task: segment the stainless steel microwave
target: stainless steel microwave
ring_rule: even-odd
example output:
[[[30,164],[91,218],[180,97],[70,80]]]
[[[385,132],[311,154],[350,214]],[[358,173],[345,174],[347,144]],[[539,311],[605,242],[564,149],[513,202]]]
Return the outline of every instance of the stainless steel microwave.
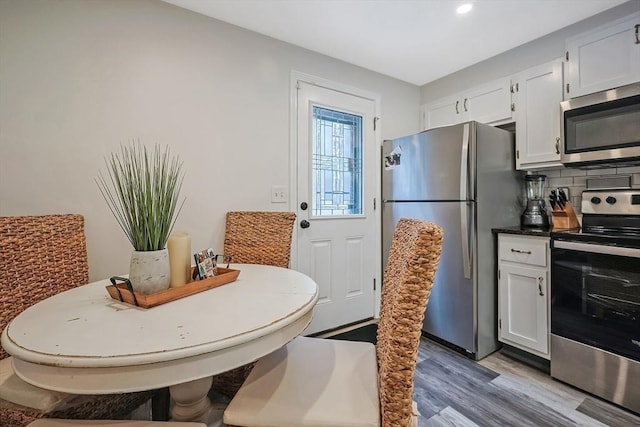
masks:
[[[640,82],[629,85],[572,99],[561,103],[561,143],[561,162],[566,166],[585,168],[630,165],[640,165]]]

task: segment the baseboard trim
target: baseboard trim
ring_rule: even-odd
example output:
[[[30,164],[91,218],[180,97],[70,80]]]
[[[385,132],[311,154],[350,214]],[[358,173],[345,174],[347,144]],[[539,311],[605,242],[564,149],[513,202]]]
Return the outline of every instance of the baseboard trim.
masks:
[[[502,354],[517,360],[521,362],[539,370],[547,374],[550,374],[550,361],[541,357],[532,354],[520,349],[511,346],[503,343],[502,349],[501,350]]]
[[[366,320],[338,327],[338,328],[320,332],[319,333],[310,335],[310,336],[320,338],[329,338],[336,335],[344,333],[369,325],[378,323],[378,319],[366,319]]]

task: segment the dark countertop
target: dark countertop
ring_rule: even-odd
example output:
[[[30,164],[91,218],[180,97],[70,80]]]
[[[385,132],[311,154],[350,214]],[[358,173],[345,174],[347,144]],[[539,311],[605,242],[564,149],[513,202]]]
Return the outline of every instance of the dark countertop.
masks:
[[[536,228],[524,228],[518,225],[519,226],[514,226],[498,228],[493,228],[492,231],[495,234],[500,233],[520,235],[525,235],[545,237],[550,237],[551,228],[540,229]]]

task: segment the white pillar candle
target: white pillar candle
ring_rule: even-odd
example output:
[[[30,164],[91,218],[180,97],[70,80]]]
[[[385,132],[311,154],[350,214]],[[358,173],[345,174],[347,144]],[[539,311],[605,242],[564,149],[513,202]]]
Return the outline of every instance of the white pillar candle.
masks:
[[[167,247],[169,254],[170,265],[171,287],[173,288],[182,286],[190,282],[191,268],[191,237],[187,232],[181,231],[175,231],[168,237]]]

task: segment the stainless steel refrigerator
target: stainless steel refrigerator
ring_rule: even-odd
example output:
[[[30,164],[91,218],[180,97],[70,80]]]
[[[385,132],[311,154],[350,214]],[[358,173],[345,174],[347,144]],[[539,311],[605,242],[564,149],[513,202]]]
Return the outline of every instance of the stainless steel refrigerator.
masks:
[[[475,122],[470,122],[429,130],[418,134],[383,142],[383,251],[385,264],[396,222],[403,217],[428,219],[444,228],[443,251],[425,316],[423,331],[453,345],[474,359],[480,359],[496,350],[499,346],[497,339],[497,289],[494,239],[491,228],[518,225],[522,208],[519,200],[522,187],[519,175],[514,169],[514,141],[511,132]]]

